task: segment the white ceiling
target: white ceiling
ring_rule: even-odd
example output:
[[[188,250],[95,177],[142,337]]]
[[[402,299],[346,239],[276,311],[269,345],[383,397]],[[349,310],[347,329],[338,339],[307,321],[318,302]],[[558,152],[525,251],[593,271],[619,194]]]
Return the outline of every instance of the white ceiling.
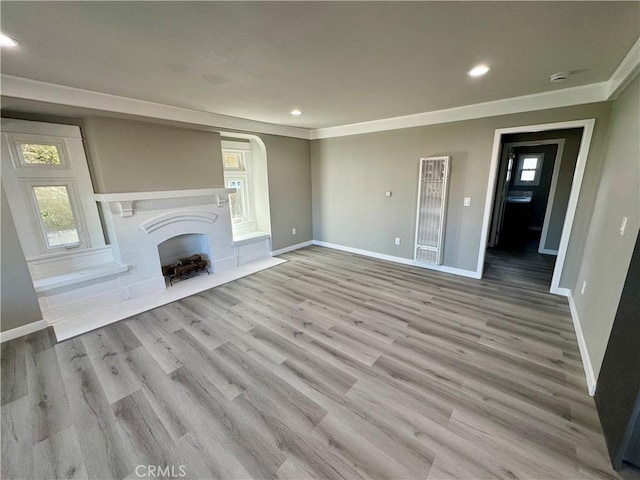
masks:
[[[2,48],[2,73],[47,82],[209,112],[284,125],[318,128],[418,113],[607,81],[640,35],[640,2],[255,2],[6,2],[2,3],[1,29],[21,43],[17,49]],[[471,79],[465,73],[477,63],[489,63],[493,70],[483,78]],[[567,82],[550,84],[548,75],[560,71],[574,72]],[[294,106],[306,112],[299,118],[288,113]]]

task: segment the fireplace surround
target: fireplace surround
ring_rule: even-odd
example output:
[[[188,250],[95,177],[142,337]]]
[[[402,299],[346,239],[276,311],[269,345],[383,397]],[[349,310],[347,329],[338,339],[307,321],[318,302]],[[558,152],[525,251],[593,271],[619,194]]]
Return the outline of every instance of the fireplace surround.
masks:
[[[196,235],[200,240],[201,246],[208,256],[209,266],[212,273],[220,272],[236,267],[238,263],[234,246],[228,199],[229,193],[233,193],[235,189],[221,189],[217,188],[172,191],[105,194],[94,195],[100,203],[108,238],[114,252],[114,260],[118,263],[129,266],[128,274],[122,277],[129,299],[154,293],[166,289],[165,279],[162,273],[159,246],[172,239],[178,239],[186,235]],[[197,252],[183,252],[182,257]]]

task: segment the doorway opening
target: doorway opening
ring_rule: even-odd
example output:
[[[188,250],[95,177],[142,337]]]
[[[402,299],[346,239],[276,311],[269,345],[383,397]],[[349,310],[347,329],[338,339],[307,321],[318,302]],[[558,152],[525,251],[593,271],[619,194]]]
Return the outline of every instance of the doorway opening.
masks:
[[[482,276],[486,268],[488,277],[495,276],[540,290],[566,295],[569,290],[560,286],[567,251],[594,124],[594,120],[576,121],[496,130],[493,155],[487,194],[478,269]]]

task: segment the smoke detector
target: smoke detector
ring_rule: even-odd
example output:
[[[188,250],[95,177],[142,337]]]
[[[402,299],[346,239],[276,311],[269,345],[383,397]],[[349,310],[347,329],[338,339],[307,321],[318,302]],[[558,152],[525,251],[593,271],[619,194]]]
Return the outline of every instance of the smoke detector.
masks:
[[[564,81],[569,77],[569,73],[567,72],[559,72],[552,74],[550,77],[550,81],[553,82],[560,82]]]

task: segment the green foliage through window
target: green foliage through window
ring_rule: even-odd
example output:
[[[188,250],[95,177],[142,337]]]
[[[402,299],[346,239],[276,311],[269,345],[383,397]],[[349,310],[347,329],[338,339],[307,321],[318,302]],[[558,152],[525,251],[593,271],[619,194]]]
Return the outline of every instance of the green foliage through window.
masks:
[[[47,240],[50,247],[62,245],[70,243],[77,243],[79,240],[76,221],[74,217],[69,197],[68,191],[66,186],[43,186],[41,187],[33,187],[42,221],[47,235]]]
[[[25,163],[30,164],[35,164],[60,165],[60,159],[58,149],[55,145],[33,144],[21,144],[20,146]]]

